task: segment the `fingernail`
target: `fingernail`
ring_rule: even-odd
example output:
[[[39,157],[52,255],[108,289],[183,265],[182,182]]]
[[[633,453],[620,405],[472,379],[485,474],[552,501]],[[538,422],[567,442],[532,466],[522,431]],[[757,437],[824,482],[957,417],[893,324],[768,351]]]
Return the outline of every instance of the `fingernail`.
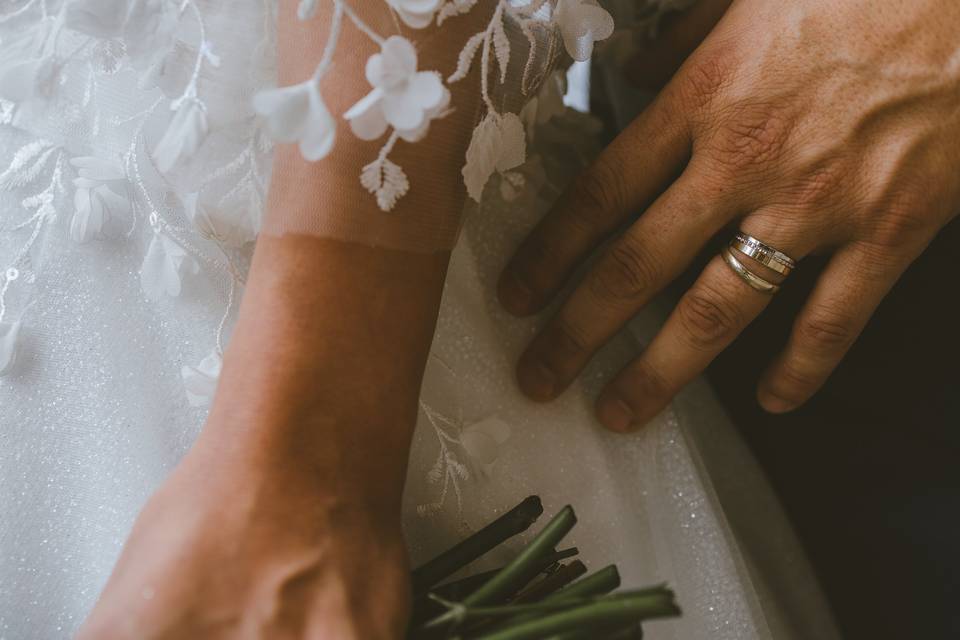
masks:
[[[534,400],[541,401],[550,400],[556,395],[558,386],[556,373],[542,361],[528,361],[522,358],[517,371],[518,383],[524,394]]]
[[[635,415],[633,411],[627,403],[617,396],[613,394],[604,394],[598,399],[596,410],[598,420],[608,429],[619,432],[625,432],[633,430]]]
[[[795,404],[777,396],[771,392],[763,390],[758,392],[758,402],[767,412],[775,414],[780,414],[789,412],[796,408]]]
[[[516,315],[527,315],[533,312],[532,305],[533,296],[531,291],[515,274],[512,270],[507,270],[502,274],[498,286],[498,296],[502,305],[508,311]]]

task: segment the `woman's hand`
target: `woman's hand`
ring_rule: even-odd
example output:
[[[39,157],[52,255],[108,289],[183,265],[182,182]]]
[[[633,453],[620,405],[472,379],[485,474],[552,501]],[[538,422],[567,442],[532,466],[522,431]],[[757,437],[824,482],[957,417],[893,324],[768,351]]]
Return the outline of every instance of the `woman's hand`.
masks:
[[[218,639],[292,639],[369,640],[402,638],[406,620],[409,579],[405,548],[395,510],[367,502],[358,485],[354,492],[331,495],[329,487],[317,482],[315,471],[289,458],[285,464],[261,465],[229,452],[229,447],[201,441],[141,513],[116,568],[96,608],[78,636],[82,640]]]
[[[815,251],[831,250],[834,256],[797,321],[788,344],[763,376],[757,396],[770,412],[789,411],[806,401],[827,379],[897,278],[960,208],[960,19],[960,4],[950,0],[807,0],[787,4],[771,0],[737,0],[650,107],[610,145],[521,246],[500,280],[500,297],[507,309],[521,316],[541,310],[594,248],[642,212],[613,242],[520,359],[517,372],[522,390],[533,399],[551,400],[575,378],[594,352],[684,268],[715,233],[731,237],[737,227],[798,260]],[[681,300],[652,344],[602,391],[597,408],[600,420],[615,431],[637,428],[654,416],[764,309],[771,296],[752,289],[717,256]],[[748,269],[774,282],[777,274],[740,255]]]
[[[404,631],[409,585],[406,551],[400,528],[401,497],[421,378],[433,331],[447,256],[406,254],[306,237],[260,238],[254,262],[209,419],[193,448],[141,513],[114,572],[79,638],[130,640],[203,638],[363,640],[400,639]]]

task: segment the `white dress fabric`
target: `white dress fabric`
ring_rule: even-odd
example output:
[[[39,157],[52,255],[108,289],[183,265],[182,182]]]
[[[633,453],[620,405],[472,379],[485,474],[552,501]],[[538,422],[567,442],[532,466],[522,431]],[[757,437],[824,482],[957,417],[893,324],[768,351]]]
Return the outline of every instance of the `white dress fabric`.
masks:
[[[96,39],[65,27],[64,3],[53,0],[0,0],[0,640],[67,638],[77,629],[99,594],[141,505],[186,452],[202,426],[236,309],[270,177],[271,145],[252,107],[253,95],[273,82],[272,0],[72,2],[107,12],[130,7],[127,23]],[[643,432],[627,437],[603,432],[591,415],[597,387],[655,333],[665,314],[653,305],[601,354],[573,387],[554,403],[536,406],[514,388],[513,363],[538,322],[509,318],[493,298],[494,282],[510,251],[597,147],[597,124],[588,116],[560,108],[557,79],[552,79],[524,120],[528,144],[523,163],[505,169],[487,187],[481,204],[468,206],[463,234],[454,253],[424,386],[403,510],[414,562],[424,560],[532,493],[542,496],[548,513],[573,503],[580,521],[571,538],[593,569],[616,561],[628,587],[667,581],[676,589],[684,617],[649,625],[647,638],[660,639],[834,638],[837,634],[808,566],[769,488],[705,384],[697,382]],[[136,25],[136,9],[168,4],[180,13]],[[102,27],[102,14],[85,15]],[[390,0],[398,12],[408,4]]]

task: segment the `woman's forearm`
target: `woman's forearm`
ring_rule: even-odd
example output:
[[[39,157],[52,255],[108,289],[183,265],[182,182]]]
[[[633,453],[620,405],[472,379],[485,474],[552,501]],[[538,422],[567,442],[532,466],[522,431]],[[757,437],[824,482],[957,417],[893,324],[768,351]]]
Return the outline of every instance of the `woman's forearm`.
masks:
[[[237,327],[226,360],[215,405],[203,437],[218,440],[218,446],[240,447],[256,464],[304,464],[317,471],[319,484],[336,493],[344,482],[368,499],[398,502],[412,429],[415,422],[420,381],[431,341],[448,254],[420,254],[388,250],[306,236],[260,239]]]
[[[477,91],[467,81],[452,87],[454,112],[431,123],[427,138],[415,144],[399,143],[390,156],[410,173],[412,188],[392,212],[379,211],[375,200],[357,181],[363,164],[376,156],[383,141],[360,141],[340,119],[336,147],[330,157],[318,162],[306,162],[295,145],[277,146],[264,235],[259,240],[237,326],[229,347],[214,407],[201,440],[238,448],[266,469],[299,462],[310,466],[323,490],[335,495],[358,495],[399,507],[408,449],[416,414],[420,383],[433,332],[449,253],[379,248],[373,234],[369,243],[298,233],[305,228],[328,228],[300,222],[343,216],[374,226],[386,215],[393,220],[450,220],[459,217],[464,197],[460,168],[479,103]],[[330,6],[323,6],[314,20],[303,24],[296,19],[294,3],[281,3],[279,19],[279,66],[282,86],[302,81],[314,72],[330,22]],[[332,113],[341,113],[371,90],[354,59],[336,61],[321,88]],[[445,38],[459,38],[477,28],[476,18],[464,18],[441,35],[430,30],[416,45],[424,65],[453,68],[454,58]],[[376,46],[356,30],[345,29],[340,37],[343,49],[362,61],[377,51]],[[398,25],[378,6],[357,8],[383,34],[395,33]],[[298,221],[296,233],[276,233],[288,219]]]

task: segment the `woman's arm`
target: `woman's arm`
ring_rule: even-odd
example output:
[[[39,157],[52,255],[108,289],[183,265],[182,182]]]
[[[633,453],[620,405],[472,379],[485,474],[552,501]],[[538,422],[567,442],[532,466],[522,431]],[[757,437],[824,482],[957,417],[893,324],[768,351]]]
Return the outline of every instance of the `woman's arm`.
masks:
[[[262,235],[257,247],[237,326],[228,349],[217,395],[208,422],[193,449],[141,514],[100,602],[81,633],[82,638],[299,637],[374,639],[400,637],[405,624],[408,572],[400,525],[400,503],[421,378],[431,340],[449,254],[384,249],[315,235]],[[421,178],[395,210],[385,215],[356,182],[363,158],[375,157],[378,144],[358,142],[341,129],[336,152],[322,163],[306,163],[292,144],[277,147],[268,217],[325,215],[331,206],[358,216],[396,216],[433,209],[438,216],[458,215],[464,199],[459,171],[476,108],[469,89],[454,95],[455,113],[432,124],[428,137],[415,145],[399,145],[393,155]],[[280,82],[284,86],[308,77],[320,56],[327,16],[321,14],[308,25],[296,24],[293,3],[281,3]],[[323,82],[332,113],[341,113],[368,90],[357,67],[373,50],[368,41],[358,37],[349,47],[358,59],[343,60]],[[364,15],[387,34],[397,31],[392,19],[378,4]],[[435,39],[419,46],[424,59],[443,44]]]

